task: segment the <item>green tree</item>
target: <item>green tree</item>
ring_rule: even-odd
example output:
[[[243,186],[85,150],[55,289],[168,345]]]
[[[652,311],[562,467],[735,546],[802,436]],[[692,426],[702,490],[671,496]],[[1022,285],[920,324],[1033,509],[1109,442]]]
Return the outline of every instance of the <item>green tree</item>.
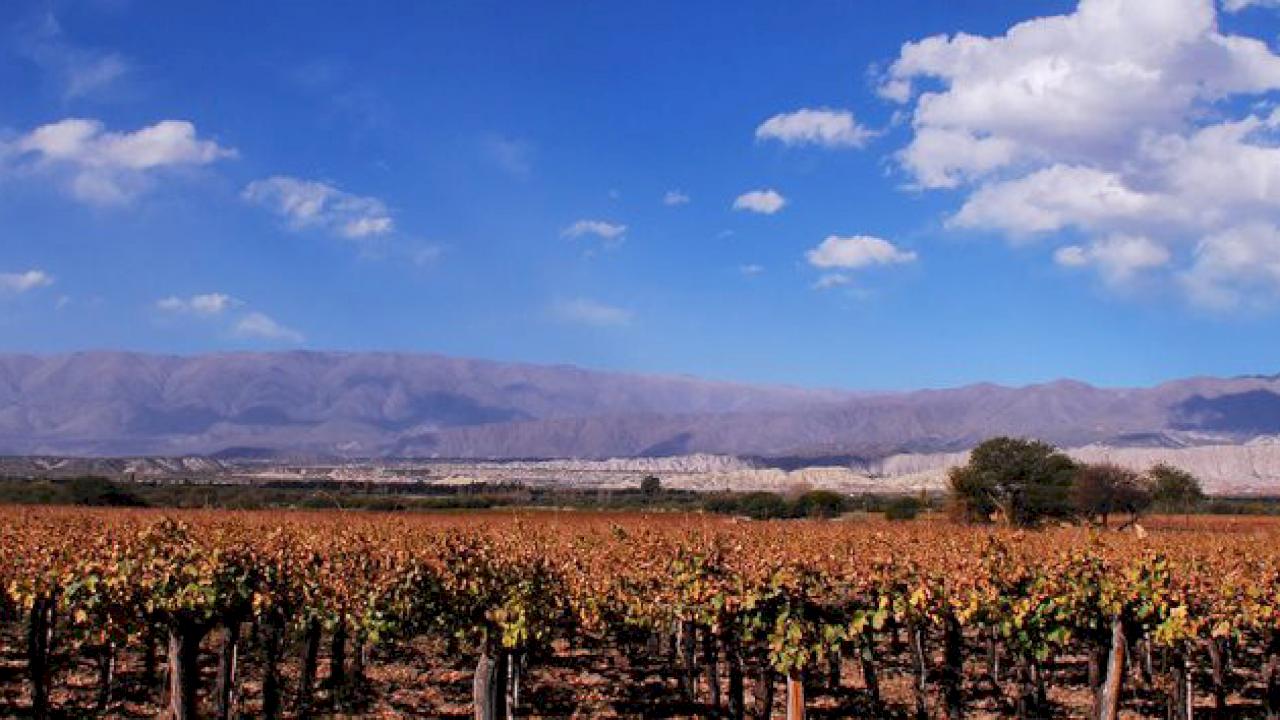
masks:
[[[1109,516],[1118,513],[1129,513],[1130,519],[1126,525],[1136,522],[1140,514],[1153,503],[1152,483],[1134,471],[1111,463],[1097,463],[1080,466],[1074,478],[1071,495],[1073,505],[1080,515],[1089,519],[1098,518],[1103,527],[1107,527]]]
[[[1178,511],[1187,513],[1204,498],[1204,492],[1198,479],[1189,472],[1161,462],[1149,469],[1147,475],[1152,485],[1153,498],[1157,506],[1166,511]]]
[[[886,519],[895,521],[915,519],[923,508],[924,504],[919,498],[912,496],[900,496],[890,501],[885,508],[884,514]]]
[[[647,495],[654,495],[661,491],[661,482],[660,478],[654,475],[647,475],[641,480],[640,487],[641,492]]]
[[[949,480],[953,501],[962,516],[969,521],[983,522],[997,520],[1021,527],[1033,526],[1045,518],[1066,517],[1071,514],[1070,492],[1077,464],[1050,444],[1035,440],[1005,437],[997,437],[983,442],[971,451],[968,464],[951,470]]]

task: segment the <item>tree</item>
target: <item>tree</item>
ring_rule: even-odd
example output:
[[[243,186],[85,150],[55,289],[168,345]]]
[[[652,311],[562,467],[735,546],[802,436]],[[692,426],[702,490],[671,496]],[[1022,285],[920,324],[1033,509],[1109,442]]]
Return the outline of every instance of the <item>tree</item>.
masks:
[[[1107,528],[1109,516],[1115,513],[1128,513],[1131,517],[1129,524],[1135,523],[1139,515],[1150,506],[1153,500],[1151,482],[1132,470],[1110,463],[1098,463],[1079,466],[1072,487],[1072,503],[1079,514],[1087,518],[1099,518],[1102,526]]]
[[[1153,501],[1164,510],[1176,510],[1186,513],[1204,498],[1204,492],[1198,479],[1189,472],[1161,462],[1149,469],[1147,475],[1152,485]]]
[[[890,501],[886,507],[884,513],[886,519],[895,521],[902,520],[914,520],[925,505],[919,498],[912,496],[900,496]]]
[[[661,482],[660,478],[654,475],[647,475],[641,480],[640,487],[641,492],[646,495],[654,495],[661,491]]]
[[[997,437],[983,442],[971,451],[968,464],[951,470],[949,480],[954,502],[965,520],[981,522],[996,519],[1021,527],[1032,526],[1046,518],[1069,516],[1071,512],[1070,491],[1077,467],[1073,461],[1050,444],[1035,440],[1005,437]]]
[[[848,510],[848,499],[845,495],[829,490],[812,490],[800,496],[794,501],[796,515],[827,519],[837,517]]]

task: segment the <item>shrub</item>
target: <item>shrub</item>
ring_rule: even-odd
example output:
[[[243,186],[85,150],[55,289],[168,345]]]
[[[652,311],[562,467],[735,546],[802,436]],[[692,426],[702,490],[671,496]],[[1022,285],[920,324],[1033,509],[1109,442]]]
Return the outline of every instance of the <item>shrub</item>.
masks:
[[[903,496],[892,499],[886,506],[884,511],[885,519],[893,521],[914,520],[925,506],[919,498],[912,496]]]

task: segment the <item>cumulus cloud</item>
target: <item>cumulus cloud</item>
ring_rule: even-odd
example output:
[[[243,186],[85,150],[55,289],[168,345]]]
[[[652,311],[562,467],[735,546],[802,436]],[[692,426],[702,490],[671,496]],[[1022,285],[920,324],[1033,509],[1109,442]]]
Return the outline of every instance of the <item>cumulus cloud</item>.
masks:
[[[213,316],[220,315],[230,309],[241,306],[243,302],[227,294],[215,292],[204,294],[199,294],[184,298],[176,296],[168,296],[156,302],[157,309],[167,312],[176,313],[186,313],[204,316]]]
[[[293,230],[319,229],[348,239],[358,240],[385,235],[394,231],[394,221],[386,205],[380,199],[351,194],[324,182],[307,180],[286,176],[275,176],[250,182],[241,193],[246,201],[270,210],[285,219]]]
[[[663,204],[669,206],[676,206],[686,204],[690,202],[690,197],[686,194],[678,190],[671,190],[666,192],[663,198]]]
[[[552,307],[553,314],[562,321],[597,327],[617,327],[629,325],[633,318],[633,313],[627,309],[583,297],[568,300],[558,301]]]
[[[234,324],[233,332],[236,336],[248,339],[261,340],[291,344],[302,343],[305,339],[302,333],[281,324],[266,314],[254,311],[247,314]]]
[[[831,235],[824,239],[822,243],[806,252],[806,259],[813,267],[825,269],[856,269],[876,265],[887,265],[914,262],[918,255],[913,251],[903,251],[888,241],[874,236],[860,235],[846,237]]]
[[[1238,278],[1254,290],[1280,295],[1280,280],[1232,262],[1243,245],[1256,252],[1274,236],[1260,230],[1280,222],[1280,115],[1259,99],[1280,88],[1280,57],[1259,39],[1220,32],[1213,0],[1082,0],[1071,14],[1030,19],[997,36],[936,36],[905,44],[883,79],[880,95],[905,105],[913,126],[911,139],[895,158],[914,187],[955,189],[964,194],[959,209],[948,220],[949,227],[993,232],[1018,241],[1083,235],[1054,256],[1062,264],[1093,267],[1109,281],[1122,284],[1139,270],[1165,268],[1166,276],[1180,278],[1194,301],[1242,297],[1228,286]],[[1241,9],[1248,0],[1227,0],[1227,9]]]
[[[781,210],[788,203],[783,196],[773,189],[750,191],[738,196],[733,203],[733,209],[771,215]]]
[[[815,145],[831,148],[861,148],[874,133],[858,124],[850,111],[824,108],[814,109],[805,108],[794,112],[775,115],[757,127],[755,134],[756,140],[777,140],[788,146]]]
[[[165,120],[132,132],[108,132],[100,121],[82,118],[68,118],[55,123],[44,125],[8,143],[0,144],[0,159],[22,168],[62,174],[73,196],[84,202],[101,205],[116,205],[128,202],[151,186],[151,175],[166,168],[200,166],[237,155],[233,149],[225,148],[213,141],[199,138],[194,125],[188,121]]]
[[[9,293],[18,294],[53,284],[54,278],[43,270],[33,269],[24,272],[12,273],[0,273],[0,290]]]
[[[1144,236],[1117,234],[1098,239],[1087,246],[1073,245],[1064,246],[1055,250],[1054,259],[1061,266],[1078,267],[1095,266],[1106,280],[1119,285],[1140,271],[1165,266],[1170,260],[1170,253],[1165,247]]]

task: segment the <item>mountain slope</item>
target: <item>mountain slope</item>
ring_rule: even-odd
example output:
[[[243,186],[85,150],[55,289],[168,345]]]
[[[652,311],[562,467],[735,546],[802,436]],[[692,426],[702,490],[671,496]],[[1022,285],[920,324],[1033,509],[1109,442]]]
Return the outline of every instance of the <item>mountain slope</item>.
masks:
[[[312,352],[217,354],[184,357],[131,353],[93,352],[50,356],[0,355],[0,454],[209,454],[229,448],[273,450],[314,455],[488,457],[593,457],[711,452],[732,454],[884,457],[902,451],[928,452],[962,450],[993,434],[1031,435],[1072,447],[1099,441],[1135,445],[1174,445],[1243,441],[1280,432],[1280,378],[1192,378],[1143,389],[1107,389],[1068,380],[1017,388],[985,384],[945,390],[870,394],[724,383],[688,378],[594,372],[568,366],[536,366],[413,354]]]

